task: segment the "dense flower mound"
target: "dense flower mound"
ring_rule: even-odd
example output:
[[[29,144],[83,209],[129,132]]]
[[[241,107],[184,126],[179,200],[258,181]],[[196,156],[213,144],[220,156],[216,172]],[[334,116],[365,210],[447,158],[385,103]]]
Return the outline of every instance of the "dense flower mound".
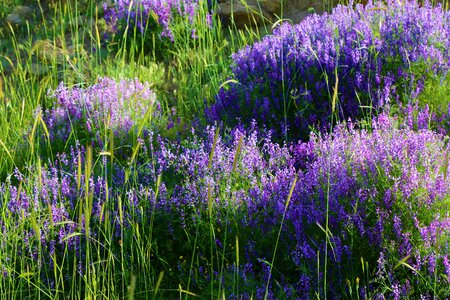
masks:
[[[160,37],[167,37],[172,41],[174,37],[170,27],[171,23],[178,15],[188,19],[190,24],[193,25],[200,5],[198,0],[170,0],[166,1],[154,0],[140,0],[136,1],[126,0],[116,0],[111,8],[106,3],[104,4],[105,16],[106,21],[117,29],[121,26],[136,26],[142,35],[147,29],[152,32],[158,32],[161,28]]]
[[[171,214],[181,217],[181,225],[193,229],[210,204],[217,206],[217,220],[221,229],[237,222],[239,235],[248,237],[244,247],[246,263],[243,280],[248,277],[268,279],[268,275],[261,260],[270,258],[273,253],[273,242],[285,212],[286,216],[277,268],[284,271],[279,282],[284,282],[296,291],[298,297],[310,295],[318,289],[317,272],[317,261],[324,262],[326,249],[328,244],[328,267],[330,293],[337,295],[346,284],[340,274],[363,278],[363,271],[357,267],[363,258],[374,270],[378,268],[379,278],[371,277],[360,293],[384,293],[392,298],[396,294],[376,289],[384,284],[379,281],[386,280],[386,285],[396,285],[403,296],[433,293],[431,283],[435,274],[443,274],[438,278],[439,294],[446,295],[450,271],[448,241],[450,230],[448,213],[438,214],[450,195],[450,180],[447,176],[448,168],[448,147],[439,135],[427,130],[417,132],[407,129],[396,129],[391,120],[381,116],[375,123],[373,132],[357,131],[340,126],[329,136],[312,138],[311,142],[281,147],[254,131],[246,135],[239,131],[234,131],[231,141],[225,142],[221,137],[214,139],[214,130],[210,128],[208,142],[172,151],[164,150],[158,161],[183,181],[170,188],[172,196],[154,204],[164,210],[170,207]],[[404,258],[416,271],[408,273],[408,269],[394,270],[395,265]],[[423,288],[415,291],[409,288],[410,280],[422,280]],[[226,207],[234,208],[233,220],[227,222]],[[288,204],[289,190],[296,175],[298,180]],[[328,221],[329,243],[322,229]],[[251,280],[241,285],[252,284]]]
[[[110,131],[116,140],[127,139],[142,121],[147,125],[146,117],[153,116],[154,112],[158,110],[155,93],[150,88],[148,83],[141,83],[137,79],[116,81],[110,78],[105,77],[98,79],[97,83],[86,88],[74,87],[68,87],[61,83],[57,89],[49,92],[50,97],[56,100],[54,106],[43,113],[43,119],[47,126],[52,144],[65,144],[70,139],[77,141],[83,145],[87,143],[102,147],[106,138],[111,136]]]
[[[264,296],[266,283],[270,275],[269,298],[310,298],[318,291],[321,295],[325,271],[328,275],[328,294],[338,298],[351,290],[363,296],[383,295],[388,298],[448,295],[450,278],[449,250],[450,216],[445,208],[450,198],[449,158],[450,148],[442,136],[427,130],[414,131],[408,128],[397,128],[394,120],[381,116],[373,122],[373,131],[355,130],[352,124],[338,126],[331,135],[312,136],[309,142],[281,146],[271,141],[271,136],[257,130],[255,123],[250,130],[235,129],[229,134],[223,135],[213,128],[208,128],[205,139],[195,135],[180,142],[170,142],[150,134],[142,141],[136,164],[124,168],[120,165],[98,172],[90,168],[89,152],[79,149],[57,157],[57,161],[47,166],[35,166],[28,177],[18,173],[1,186],[0,202],[4,204],[9,226],[28,229],[28,238],[21,243],[19,249],[41,264],[56,251],[71,253],[84,263],[83,246],[90,235],[98,239],[111,230],[110,240],[99,244],[117,245],[118,240],[124,238],[122,246],[113,251],[132,251],[133,236],[123,233],[134,228],[151,226],[158,242],[158,254],[165,263],[160,268],[175,269],[178,275],[192,276],[199,289],[220,272],[226,276],[214,279],[224,281],[224,287],[239,282],[241,297],[256,290],[258,299]],[[281,227],[281,234],[272,275],[268,264],[274,253],[274,242]],[[39,232],[42,248],[37,247],[33,222],[43,222],[46,229]],[[194,267],[179,263],[179,256],[190,260],[192,255],[203,257]],[[240,245],[239,260],[230,245],[237,239]],[[228,267],[209,263],[217,259],[229,262]],[[215,241],[213,251],[219,256],[211,258],[210,237]],[[14,270],[14,261],[4,261],[7,270]],[[345,281],[360,279],[359,289]],[[194,245],[193,239],[184,240],[182,236],[199,237]],[[360,268],[362,259],[366,263],[364,271]],[[216,233],[211,236],[211,225]],[[103,257],[90,257],[95,261]]]
[[[206,115],[212,121],[224,121],[229,124],[235,124],[237,119],[247,124],[253,119],[278,129],[278,134],[284,134],[288,127],[293,134],[306,138],[311,125],[326,127],[333,112],[343,120],[373,113],[385,105],[411,101],[422,89],[424,80],[429,76],[444,75],[450,67],[450,12],[444,11],[440,5],[433,7],[426,1],[422,6],[415,1],[388,1],[386,5],[381,2],[336,7],[331,14],[312,15],[297,25],[284,23],[274,30],[273,35],[268,36],[252,46],[248,46],[233,55],[233,76],[237,83],[229,83],[218,92],[216,103],[207,110]]]

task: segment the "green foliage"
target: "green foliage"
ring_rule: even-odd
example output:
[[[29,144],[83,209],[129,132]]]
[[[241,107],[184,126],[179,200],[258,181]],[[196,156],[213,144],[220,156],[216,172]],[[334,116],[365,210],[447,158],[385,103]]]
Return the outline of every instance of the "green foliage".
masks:
[[[440,76],[428,79],[424,84],[424,88],[423,92],[419,95],[418,100],[421,105],[428,105],[433,108],[433,112],[439,115],[439,114],[448,113],[450,100],[450,72],[444,76]]]

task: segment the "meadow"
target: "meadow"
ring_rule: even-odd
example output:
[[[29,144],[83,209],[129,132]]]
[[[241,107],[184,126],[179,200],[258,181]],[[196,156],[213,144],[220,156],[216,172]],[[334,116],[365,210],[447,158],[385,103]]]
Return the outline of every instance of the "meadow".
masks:
[[[242,28],[217,16],[217,1],[189,0],[122,0],[102,2],[90,0],[27,1],[3,0],[0,16],[0,299],[450,299],[450,13],[448,4],[411,0],[360,3],[336,3],[325,13],[309,15],[297,25],[279,15],[270,21],[262,12],[253,19],[254,25]]]

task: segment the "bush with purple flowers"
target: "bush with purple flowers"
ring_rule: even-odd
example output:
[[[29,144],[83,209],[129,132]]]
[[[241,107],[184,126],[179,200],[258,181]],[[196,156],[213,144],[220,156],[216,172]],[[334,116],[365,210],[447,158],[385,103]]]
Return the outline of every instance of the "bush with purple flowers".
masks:
[[[395,296],[395,291],[382,289],[388,284],[399,288],[398,293],[406,298],[424,295],[444,295],[448,294],[450,215],[439,213],[450,199],[449,158],[450,148],[441,136],[429,130],[414,131],[408,128],[396,129],[394,120],[381,115],[373,124],[373,131],[357,130],[352,124],[338,126],[332,134],[321,137],[313,135],[310,141],[281,146],[271,141],[271,136],[257,130],[255,123],[249,133],[236,128],[228,135],[221,135],[213,128],[208,128],[205,140],[197,136],[178,142],[169,142],[150,134],[142,143],[136,164],[125,169],[118,166],[105,173],[93,173],[86,185],[88,162],[84,150],[60,155],[56,165],[50,165],[30,178],[17,174],[18,185],[12,183],[4,185],[5,212],[19,226],[28,226],[31,237],[35,229],[31,225],[21,225],[24,217],[37,216],[35,222],[44,222],[44,230],[40,230],[41,244],[49,247],[43,252],[25,242],[22,247],[36,252],[36,264],[42,264],[38,258],[51,258],[55,251],[71,251],[79,261],[84,259],[86,239],[92,237],[127,241],[127,245],[107,249],[115,255],[122,251],[131,256],[136,227],[153,232],[159,257],[158,265],[169,274],[167,282],[175,282],[179,276],[193,277],[192,288],[201,292],[211,281],[220,282],[231,291],[233,284],[239,283],[241,296],[254,290],[263,297],[267,281],[271,297],[310,298],[317,292],[325,296],[322,284],[327,273],[327,293],[337,296],[351,291],[367,295]],[[215,254],[198,263],[195,270],[188,264],[179,262],[178,256],[188,260],[208,255],[212,250]],[[362,279],[358,290],[346,283],[345,278]],[[368,278],[359,266],[362,258],[371,270]],[[238,255],[231,245],[237,238],[241,247]],[[279,229],[281,233],[276,256],[274,245]],[[270,269],[270,260],[273,256],[278,269]],[[105,259],[99,251],[93,261]],[[134,174],[132,186],[126,174]],[[139,265],[130,264],[130,268],[139,270]],[[109,228],[110,236],[104,236],[105,228]],[[414,290],[410,282],[420,282]],[[169,269],[178,269],[178,274],[171,273]],[[208,242],[214,236],[214,245]],[[433,289],[433,281],[439,288]]]
[[[137,79],[116,81],[112,78],[104,77],[98,79],[97,83],[86,88],[76,87],[67,87],[61,82],[56,90],[49,92],[50,97],[56,100],[53,107],[43,112],[43,120],[48,128],[50,141],[54,151],[63,151],[67,147],[78,143],[83,145],[87,144],[101,150],[107,142],[115,142],[117,146],[133,146],[133,137],[136,138],[139,130],[139,126],[149,128],[153,117],[159,110],[155,94],[150,88],[149,83],[141,83]]]
[[[170,24],[177,15],[188,18],[191,24],[194,23],[199,4],[197,0],[173,0],[164,2],[152,0],[142,0],[136,1],[120,0],[114,2],[114,7],[109,7],[105,2],[104,7],[106,20],[118,29],[118,26],[123,25],[119,22],[126,22],[125,26],[136,26],[142,35],[146,31],[148,26],[156,28],[150,28],[150,31],[160,31],[161,37],[167,37],[173,41],[173,34],[170,28]]]
[[[389,1],[386,5],[380,2],[351,6],[338,5],[331,14],[311,15],[298,25],[283,24],[276,28],[273,33],[254,45],[246,47],[233,55],[233,78],[237,81],[224,86],[217,95],[216,102],[206,113],[208,120],[235,124],[239,121],[247,124],[254,119],[275,129],[279,135],[285,136],[288,129],[294,137],[306,138],[310,125],[328,129],[333,114],[343,120],[374,114],[387,105],[394,105],[398,102],[408,103],[417,97],[423,88],[424,81],[428,78],[445,75],[450,66],[450,14],[439,6],[433,7],[427,2],[421,5],[415,1]]]
[[[432,110],[428,104],[423,107],[419,107],[419,103],[411,104],[404,106],[400,106],[400,115],[405,123],[411,128],[417,130],[431,129],[443,135],[450,135],[450,102],[449,102],[446,110]]]
[[[323,279],[317,272],[329,273],[328,292],[335,295],[340,294],[339,289],[346,284],[341,275],[363,278],[364,274],[358,266],[362,257],[374,270],[382,252],[390,282],[404,288],[404,296],[433,294],[432,286],[428,283],[438,274],[437,285],[443,287],[448,283],[447,277],[440,277],[450,271],[445,263],[449,258],[447,241],[450,230],[447,215],[438,216],[441,206],[448,201],[450,182],[446,175],[450,166],[442,154],[450,150],[440,136],[430,131],[415,132],[409,129],[395,129],[391,120],[380,116],[373,132],[357,131],[351,126],[348,130],[342,125],[330,136],[312,138],[311,142],[280,147],[255,131],[243,136],[240,131],[234,131],[232,139],[226,144],[222,138],[214,139],[214,130],[210,130],[206,144],[186,149],[178,148],[177,152],[169,152],[157,160],[176,171],[178,178],[183,178],[183,183],[173,186],[172,198],[161,203],[169,203],[176,216],[182,216],[182,228],[191,227],[193,235],[198,228],[197,223],[207,211],[209,205],[217,206],[215,217],[217,228],[228,228],[228,236],[238,235],[243,244],[241,261],[253,277],[263,279],[258,283],[263,285],[268,276],[262,267],[273,254],[273,242],[285,214],[285,220],[276,265],[282,273],[273,275],[273,279],[290,286],[296,297],[312,297]],[[379,294],[391,297],[392,293],[380,289],[378,278],[370,277],[366,283],[366,293]],[[418,280],[423,284],[419,290],[407,289],[408,282]],[[437,239],[429,237],[429,228],[442,225],[436,235]],[[288,205],[289,190],[296,175],[298,179]],[[402,265],[400,269],[395,265],[403,260],[414,268],[412,272]],[[219,212],[230,205],[234,214],[224,214]],[[242,287],[253,287],[254,282],[243,279]],[[444,295],[450,291],[444,288],[438,293]],[[329,228],[328,236],[319,228]],[[327,270],[323,269],[325,260],[329,260]],[[275,296],[282,291],[274,289]],[[305,164],[302,169],[298,170],[299,164]],[[211,161],[209,153],[213,153]]]

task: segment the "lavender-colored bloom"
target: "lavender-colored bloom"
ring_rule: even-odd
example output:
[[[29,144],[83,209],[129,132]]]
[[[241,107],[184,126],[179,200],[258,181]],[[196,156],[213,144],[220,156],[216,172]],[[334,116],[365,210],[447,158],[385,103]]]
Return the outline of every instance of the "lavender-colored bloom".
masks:
[[[447,280],[450,285],[450,263],[449,256],[448,254],[444,256],[443,260],[443,264],[445,269],[445,273],[447,276]]]
[[[448,111],[438,113],[431,110],[431,109],[427,104],[423,107],[419,107],[418,103],[414,104],[408,104],[400,107],[401,112],[405,119],[406,124],[411,128],[417,130],[432,129],[444,135],[450,135],[450,102]]]
[[[75,87],[70,88],[61,83],[57,89],[48,94],[57,101],[52,108],[44,112],[44,120],[48,128],[52,145],[65,144],[70,139],[100,147],[104,145],[105,140],[110,136],[109,131],[113,131],[116,144],[125,143],[124,139],[128,139],[136,128],[144,119],[146,114],[151,115],[155,113],[156,97],[149,87],[149,83],[141,83],[137,79],[116,81],[110,78],[104,77],[98,79],[97,83],[86,88]]]

